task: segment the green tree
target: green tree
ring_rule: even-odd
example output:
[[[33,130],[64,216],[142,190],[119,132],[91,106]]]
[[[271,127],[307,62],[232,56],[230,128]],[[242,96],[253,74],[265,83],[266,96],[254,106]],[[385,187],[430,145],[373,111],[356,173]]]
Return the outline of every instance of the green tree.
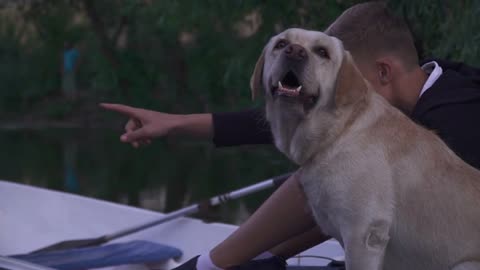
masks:
[[[72,40],[81,45],[82,59],[80,82],[84,92],[90,97],[119,101],[141,106],[181,112],[192,111],[237,108],[251,105],[247,89],[250,73],[259,54],[269,37],[287,27],[299,27],[322,30],[346,8],[357,1],[299,1],[267,1],[263,2],[243,0],[221,1],[139,1],[135,0],[101,1],[86,0],[76,1],[39,0],[18,2],[1,6],[0,51],[0,76],[5,89],[0,95],[3,110],[26,111],[44,98],[58,94],[61,51],[66,40]],[[474,30],[480,25],[476,18],[480,9],[480,2],[471,0],[454,1],[438,0],[406,1],[393,0],[389,2],[395,11],[406,17],[418,40],[424,57],[432,56],[464,61],[470,64],[479,64],[478,42],[480,37]]]

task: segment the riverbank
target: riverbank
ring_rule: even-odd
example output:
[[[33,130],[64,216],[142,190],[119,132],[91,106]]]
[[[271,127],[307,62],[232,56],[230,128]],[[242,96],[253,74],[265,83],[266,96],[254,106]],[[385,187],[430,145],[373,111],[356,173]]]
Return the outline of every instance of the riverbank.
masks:
[[[26,104],[22,104],[19,108],[0,113],[0,130],[16,130],[29,129],[34,130],[52,128],[97,128],[116,129],[122,126],[126,118],[110,113],[100,108],[98,104],[104,101],[99,98],[94,98],[84,95],[73,100],[61,97],[48,97],[42,100]]]

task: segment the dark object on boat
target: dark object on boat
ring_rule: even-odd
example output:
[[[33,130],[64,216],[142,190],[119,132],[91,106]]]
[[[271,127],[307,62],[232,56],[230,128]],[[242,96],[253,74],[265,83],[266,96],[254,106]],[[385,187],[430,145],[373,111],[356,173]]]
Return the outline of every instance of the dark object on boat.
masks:
[[[252,260],[248,262],[234,267],[228,268],[228,270],[345,270],[344,262],[340,261],[333,261],[327,266],[288,266],[286,262],[283,258],[276,256],[268,258],[256,260]],[[196,270],[196,266],[199,255],[191,259],[183,264],[171,270]]]

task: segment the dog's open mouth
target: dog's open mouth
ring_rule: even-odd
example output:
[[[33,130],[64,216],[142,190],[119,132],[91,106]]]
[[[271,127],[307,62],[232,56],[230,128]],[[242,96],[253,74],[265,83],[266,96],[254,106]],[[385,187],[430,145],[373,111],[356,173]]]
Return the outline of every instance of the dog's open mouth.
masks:
[[[278,86],[274,87],[273,92],[272,94],[276,94],[280,96],[297,97],[301,94],[300,93],[302,86],[299,81],[296,75],[291,71],[290,71],[285,74],[285,76],[279,81],[278,82]]]
[[[318,95],[308,94],[305,90],[297,76],[292,71],[288,71],[280,81],[278,81],[278,84],[273,86],[271,90],[272,97],[280,96],[285,97],[284,101],[295,102],[299,101],[304,107],[305,111],[309,111],[316,103],[318,99]]]

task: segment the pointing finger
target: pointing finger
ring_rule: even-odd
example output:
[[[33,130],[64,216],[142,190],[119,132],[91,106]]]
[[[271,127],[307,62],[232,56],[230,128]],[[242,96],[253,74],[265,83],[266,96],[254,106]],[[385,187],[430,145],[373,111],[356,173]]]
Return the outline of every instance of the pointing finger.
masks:
[[[105,109],[117,112],[131,117],[132,118],[140,118],[140,110],[136,108],[125,105],[120,104],[102,103],[101,102],[100,106]]]

